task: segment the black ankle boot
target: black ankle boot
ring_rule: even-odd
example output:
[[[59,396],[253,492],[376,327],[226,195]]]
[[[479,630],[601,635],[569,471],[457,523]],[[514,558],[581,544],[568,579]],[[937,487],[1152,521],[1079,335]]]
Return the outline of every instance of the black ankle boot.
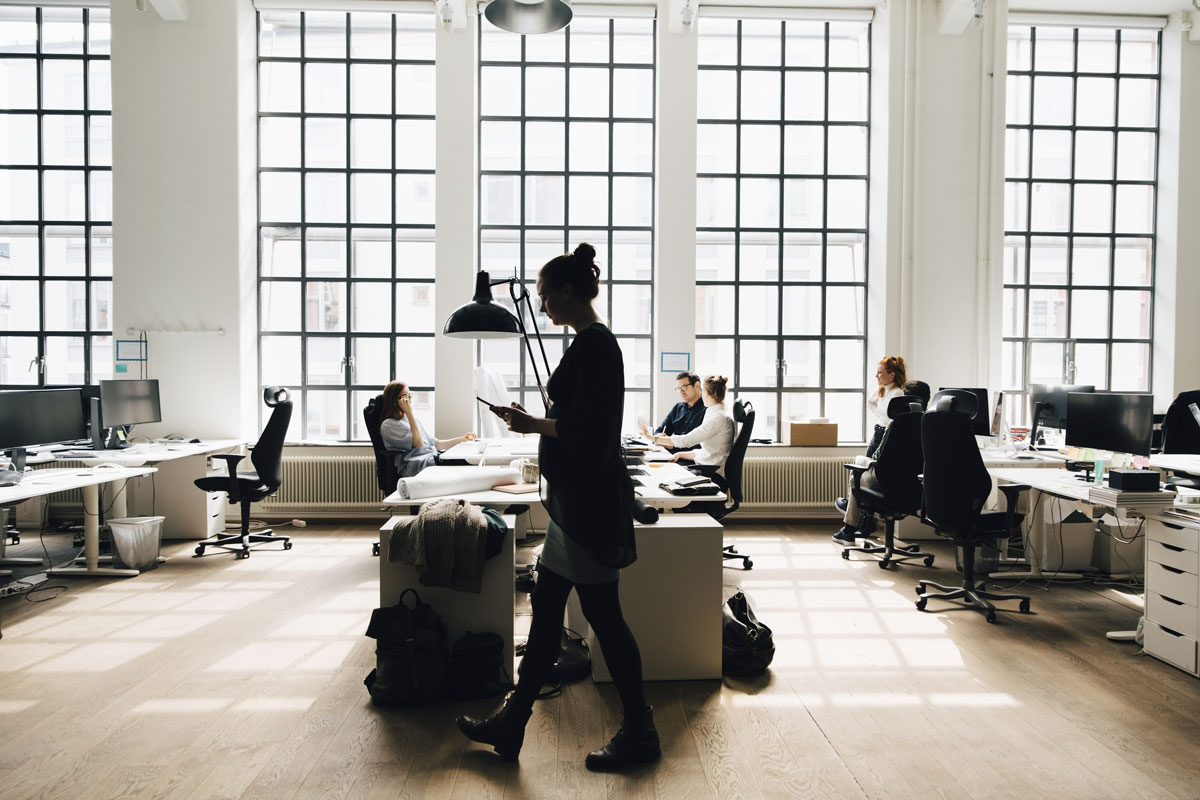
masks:
[[[522,747],[526,724],[531,716],[531,708],[515,706],[511,692],[499,709],[484,717],[479,718],[463,715],[457,716],[456,723],[461,732],[472,740],[493,746],[496,753],[503,759],[509,761],[516,760]]]
[[[608,744],[599,750],[589,753],[586,759],[586,766],[589,770],[607,772],[656,761],[662,756],[659,739],[652,717],[652,707],[647,706],[637,719],[632,719],[627,715],[621,727]]]

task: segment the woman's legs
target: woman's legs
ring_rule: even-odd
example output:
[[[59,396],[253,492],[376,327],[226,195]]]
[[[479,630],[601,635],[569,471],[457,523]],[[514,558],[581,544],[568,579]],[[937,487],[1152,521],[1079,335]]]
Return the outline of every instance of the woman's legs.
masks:
[[[642,664],[638,645],[623,616],[619,601],[619,583],[615,581],[605,584],[576,586],[584,615],[598,638],[605,659],[622,702],[626,717],[631,717],[641,713],[646,706],[643,683]]]

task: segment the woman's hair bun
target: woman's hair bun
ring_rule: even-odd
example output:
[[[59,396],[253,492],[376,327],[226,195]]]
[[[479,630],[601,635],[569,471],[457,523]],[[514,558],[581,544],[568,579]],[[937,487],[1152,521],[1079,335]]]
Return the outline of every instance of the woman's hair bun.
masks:
[[[582,242],[574,248],[573,255],[574,257],[585,262],[590,266],[596,257],[596,250],[592,245],[586,242]]]
[[[716,380],[723,384],[727,384],[729,379],[725,376],[717,375],[719,376],[715,376]]]

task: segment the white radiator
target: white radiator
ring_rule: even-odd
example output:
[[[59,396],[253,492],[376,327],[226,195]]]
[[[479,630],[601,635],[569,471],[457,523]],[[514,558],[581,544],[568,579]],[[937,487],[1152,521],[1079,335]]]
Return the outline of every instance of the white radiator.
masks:
[[[357,455],[320,455],[286,456],[283,461],[282,485],[276,493],[264,499],[258,506],[264,511],[335,511],[380,510],[383,497],[377,484],[374,454]]]
[[[833,502],[837,497],[845,495],[847,490],[848,472],[843,466],[849,459],[844,456],[803,457],[799,456],[777,456],[773,457],[747,457],[744,464],[742,508],[748,511],[827,511],[834,514]]]

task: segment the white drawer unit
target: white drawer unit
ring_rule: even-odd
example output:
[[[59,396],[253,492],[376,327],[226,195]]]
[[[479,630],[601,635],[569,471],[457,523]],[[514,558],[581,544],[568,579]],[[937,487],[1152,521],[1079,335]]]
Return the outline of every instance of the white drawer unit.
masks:
[[[1144,634],[1144,652],[1198,676],[1198,641],[1200,637],[1200,540],[1200,523],[1152,518],[1147,524],[1146,569],[1145,581],[1146,603]]]

